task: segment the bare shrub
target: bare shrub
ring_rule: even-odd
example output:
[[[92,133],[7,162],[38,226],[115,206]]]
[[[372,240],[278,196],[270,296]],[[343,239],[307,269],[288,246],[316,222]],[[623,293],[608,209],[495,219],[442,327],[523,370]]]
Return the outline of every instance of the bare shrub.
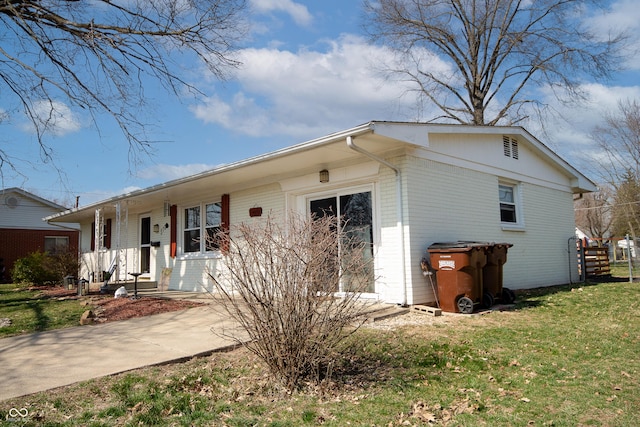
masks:
[[[247,332],[250,340],[243,344],[264,361],[275,378],[291,391],[305,381],[319,381],[331,372],[332,362],[337,345],[356,329],[364,320],[363,314],[369,305],[359,298],[373,278],[372,258],[363,256],[367,245],[352,226],[348,229],[335,216],[327,215],[321,218],[308,218],[295,214],[290,214],[285,224],[270,214],[263,222],[249,224],[244,223],[232,228],[225,238],[226,253],[223,260],[224,268],[218,275],[210,274],[214,287],[214,296],[231,317]]]

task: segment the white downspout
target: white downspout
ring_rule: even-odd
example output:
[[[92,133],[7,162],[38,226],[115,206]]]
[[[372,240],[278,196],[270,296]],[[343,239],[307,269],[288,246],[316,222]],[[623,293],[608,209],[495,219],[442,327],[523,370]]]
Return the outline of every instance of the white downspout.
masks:
[[[393,170],[396,177],[396,193],[397,215],[397,227],[399,231],[401,250],[401,261],[402,271],[401,275],[402,287],[402,307],[407,306],[407,291],[406,276],[405,253],[404,223],[402,181],[401,173],[399,168],[383,159],[367,151],[360,147],[355,145],[353,136],[348,136],[346,139],[347,146],[351,149],[368,157]]]

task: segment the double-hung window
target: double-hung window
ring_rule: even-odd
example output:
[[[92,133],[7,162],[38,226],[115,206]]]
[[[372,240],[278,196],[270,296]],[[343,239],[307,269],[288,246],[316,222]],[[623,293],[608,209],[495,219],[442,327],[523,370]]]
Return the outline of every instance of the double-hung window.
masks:
[[[204,244],[205,251],[214,251],[219,249],[218,235],[221,229],[221,203],[211,203],[205,205],[205,224],[206,240]]]
[[[217,241],[217,235],[221,226],[221,203],[217,202],[215,203],[207,203],[190,207],[184,209],[184,216],[183,247],[185,253],[203,253],[215,251],[219,249],[219,245]]]
[[[498,187],[499,191],[499,201],[500,219],[503,226],[514,229],[521,229],[524,225],[523,217],[522,213],[520,195],[520,189],[518,184],[504,182],[500,182]]]

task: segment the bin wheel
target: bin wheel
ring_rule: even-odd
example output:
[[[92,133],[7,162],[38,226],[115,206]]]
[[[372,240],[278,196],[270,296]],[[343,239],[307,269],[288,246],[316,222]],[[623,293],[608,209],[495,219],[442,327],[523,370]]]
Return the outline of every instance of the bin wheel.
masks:
[[[466,297],[462,297],[458,300],[457,304],[459,312],[465,314],[470,314],[473,312],[473,308],[474,306],[473,302],[470,298]]]
[[[503,288],[501,298],[503,303],[507,304],[511,304],[515,302],[515,295],[513,291],[507,288]]]
[[[483,294],[482,299],[482,303],[484,308],[489,308],[494,305],[495,300],[492,294],[487,292]]]

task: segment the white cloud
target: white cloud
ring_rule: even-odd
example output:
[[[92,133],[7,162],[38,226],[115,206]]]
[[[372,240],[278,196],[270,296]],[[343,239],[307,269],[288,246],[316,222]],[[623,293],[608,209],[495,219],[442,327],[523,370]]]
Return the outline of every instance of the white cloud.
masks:
[[[217,95],[210,97],[202,104],[192,107],[192,112],[204,122],[216,124],[251,136],[287,135],[299,138],[310,138],[343,128],[349,127],[371,120],[415,120],[420,115],[416,108],[415,98],[403,96],[408,87],[406,83],[384,80],[376,69],[383,63],[394,61],[394,54],[387,49],[368,44],[361,38],[354,36],[344,36],[336,41],[327,41],[327,51],[307,50],[292,52],[273,48],[247,49],[239,54],[244,65],[235,76],[242,88],[227,100]],[[443,67],[442,63],[436,60],[433,67]]]
[[[627,41],[626,51],[627,57],[626,67],[636,70],[640,69],[640,59],[637,54],[640,49],[640,39],[638,35],[640,31],[640,11],[637,0],[621,0],[610,3],[608,11],[602,13],[600,9],[595,8],[592,15],[585,20],[590,29],[604,40],[608,39],[613,34],[624,33],[629,37]]]
[[[79,207],[85,206],[102,201],[125,194],[133,192],[141,189],[141,187],[135,186],[128,186],[119,189],[109,190],[91,190],[83,192],[76,193],[79,198]]]
[[[148,183],[141,186],[128,186],[118,189],[106,191],[102,190],[92,190],[80,193],[80,205],[84,206],[114,197],[133,192],[155,185],[161,182],[165,182],[189,176],[215,168],[220,165],[196,164],[175,165],[163,164],[157,164],[141,170],[136,173],[136,180],[146,180]]]
[[[392,64],[396,59],[391,50],[369,44],[362,38],[352,35],[344,35],[336,40],[326,41],[326,50],[301,49],[295,52],[275,48],[246,49],[239,54],[243,64],[236,77],[239,89],[230,95],[215,94],[202,103],[191,108],[196,117],[206,123],[214,124],[241,134],[264,138],[276,135],[292,137],[297,141],[313,138],[373,120],[427,120],[437,116],[438,112],[432,108],[426,111],[418,110],[415,96],[407,91],[415,87],[408,82],[385,80],[378,70],[382,64]],[[521,124],[566,159],[572,162],[593,148],[589,136],[594,125],[602,123],[606,112],[616,111],[618,100],[626,98],[640,99],[640,86],[607,86],[600,84],[586,84],[583,88],[590,96],[590,101],[577,106],[561,105],[555,98],[551,90],[538,89],[534,95],[553,108],[554,112],[546,121],[544,132],[534,120]],[[448,74],[451,68],[440,59],[423,52],[422,59],[436,72]],[[566,121],[559,119],[560,113]]]
[[[630,30],[637,30],[640,25],[640,9],[636,0],[622,0],[613,2],[609,6],[609,10],[603,13],[597,8],[593,9],[594,14],[586,21],[594,31],[598,31],[601,35],[606,35],[612,32]]]
[[[45,100],[36,102],[32,106],[32,110],[33,118],[38,124],[41,130],[56,136],[62,136],[79,131],[81,128],[81,124],[78,118],[66,104],[57,101]],[[31,120],[22,125],[23,130],[30,132],[35,132],[34,125]]]
[[[178,165],[158,164],[154,165],[141,170],[136,173],[136,178],[158,182],[163,182],[181,178],[197,174],[201,172],[215,168],[217,166],[197,163],[195,164]]]
[[[593,83],[582,86],[589,99],[580,105],[573,106],[561,104],[555,99],[551,90],[543,90],[542,95],[543,100],[555,111],[545,119],[544,132],[539,123],[532,121],[524,126],[560,155],[571,163],[579,167],[586,167],[598,154],[598,149],[590,138],[590,134],[595,126],[603,125],[606,114],[616,114],[619,100],[632,99],[640,99],[640,86],[608,86]]]
[[[298,26],[308,26],[312,23],[313,18],[306,6],[295,2],[291,0],[252,0],[251,2],[253,10],[259,13],[268,13],[274,11],[284,12],[289,15]]]

